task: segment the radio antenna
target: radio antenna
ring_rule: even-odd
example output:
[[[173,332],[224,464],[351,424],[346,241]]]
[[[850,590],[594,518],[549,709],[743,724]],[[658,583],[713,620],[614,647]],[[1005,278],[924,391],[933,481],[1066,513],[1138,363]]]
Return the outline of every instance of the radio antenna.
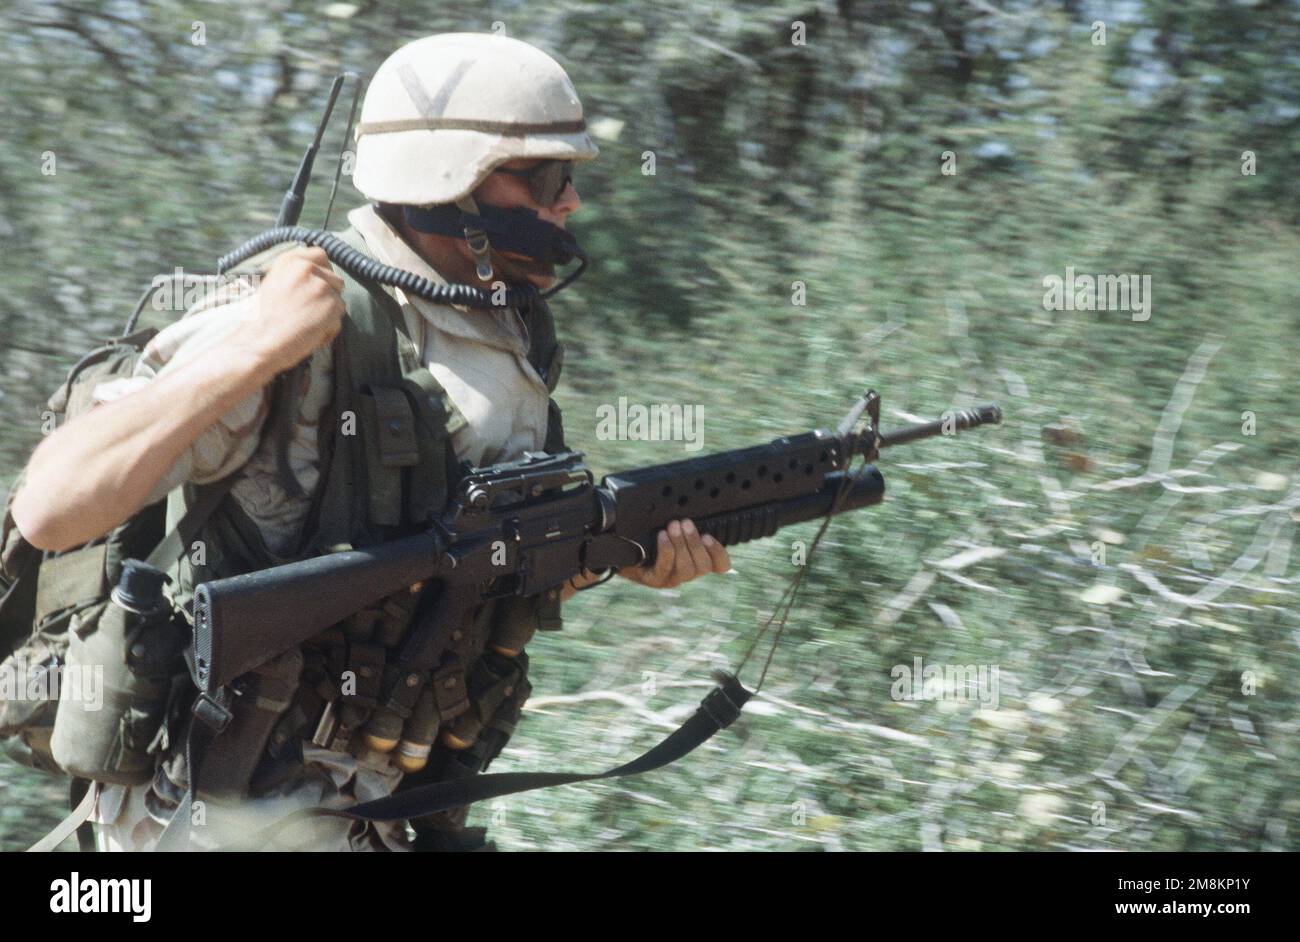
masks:
[[[309,182],[314,162],[330,116],[344,80],[344,75],[340,74],[334,79],[324,113],[321,118],[312,142],[305,152],[289,190],[285,193],[276,222],[276,227],[296,225],[303,207],[304,195]]]
[[[323,223],[321,229],[328,231],[330,218],[338,188],[345,154],[353,129],[359,97],[361,84],[358,74],[351,72],[345,72],[339,78],[351,78],[354,83],[354,90],[348,122],[341,142],[331,191]]]

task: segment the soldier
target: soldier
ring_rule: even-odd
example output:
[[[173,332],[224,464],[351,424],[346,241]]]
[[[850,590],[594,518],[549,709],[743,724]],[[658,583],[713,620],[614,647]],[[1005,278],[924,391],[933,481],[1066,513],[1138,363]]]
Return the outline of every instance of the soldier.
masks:
[[[179,593],[198,582],[297,558],[417,518],[412,490],[445,498],[446,489],[402,487],[394,467],[437,481],[437,437],[401,454],[385,452],[382,437],[360,459],[361,477],[337,476],[331,456],[347,450],[336,431],[341,397],[355,395],[382,421],[408,407],[409,381],[429,396],[414,409],[434,408],[455,458],[482,466],[563,444],[558,411],[550,400],[561,364],[547,305],[485,310],[432,304],[396,289],[366,286],[335,270],[320,249],[295,248],[271,258],[258,286],[238,286],[219,302],[198,306],[153,337],[132,375],[96,386],[94,409],[53,432],[35,450],[11,507],[12,520],[32,547],[60,551],[97,538],[167,495],[171,520],[218,481],[228,492],[202,533],[208,557],[197,564],[183,557],[171,570]],[[389,735],[364,724],[389,690],[380,686],[384,655],[410,618],[412,592],[280,659],[236,709],[264,709],[257,722],[236,716],[231,728],[262,730],[206,755],[196,782],[185,756],[190,711],[172,706],[157,773],[149,785],[101,785],[94,817],[103,849],[153,849],[169,824],[193,824],[193,846],[219,847],[298,808],[340,808],[391,793],[409,772],[440,777],[478,772],[499,752],[527,695],[525,644],[535,627],[558,627],[558,613],[535,601],[483,612],[446,661],[446,685],[463,687],[458,700],[405,700],[397,709],[409,725]],[[575,90],[561,66],[537,48],[500,36],[448,33],[404,45],[379,68],[367,92],[357,133],[356,187],[372,202],[349,213],[346,239],[372,258],[442,283],[554,285],[553,269],[525,253],[501,250],[450,224],[439,208],[532,210],[539,221],[562,229],[581,203],[570,174],[574,163],[596,157]],[[619,573],[651,588],[665,588],[731,568],[725,548],[683,519],[660,533],[657,564]],[[403,373],[389,386],[342,385],[340,367],[358,370],[355,340],[344,355],[338,338],[364,315],[381,324]],[[327,818],[296,831],[292,846],[316,849],[412,849],[406,827]],[[464,809],[414,824],[420,848],[464,848],[480,840],[463,828]],[[305,362],[287,407],[271,394],[275,378]],[[344,670],[371,681],[362,695],[339,688]],[[422,739],[410,731],[431,712],[433,728]],[[559,602],[596,578],[589,575],[566,586]],[[213,798],[198,815],[186,803],[194,795]],[[361,521],[336,513],[338,507],[360,507]]]

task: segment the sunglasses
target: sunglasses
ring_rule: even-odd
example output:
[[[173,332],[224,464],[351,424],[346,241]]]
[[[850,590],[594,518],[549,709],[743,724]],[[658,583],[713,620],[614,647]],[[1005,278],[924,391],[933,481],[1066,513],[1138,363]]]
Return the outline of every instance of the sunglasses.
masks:
[[[548,207],[552,206],[558,201],[568,185],[572,182],[573,161],[550,159],[543,161],[531,168],[524,170],[509,169],[504,167],[497,167],[496,171],[527,180],[533,199],[539,204]]]

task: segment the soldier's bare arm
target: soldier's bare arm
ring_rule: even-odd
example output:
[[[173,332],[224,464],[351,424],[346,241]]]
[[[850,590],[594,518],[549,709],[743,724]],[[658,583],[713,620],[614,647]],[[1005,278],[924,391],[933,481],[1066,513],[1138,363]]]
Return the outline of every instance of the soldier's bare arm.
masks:
[[[320,249],[302,249],[284,253],[269,267],[258,294],[258,313],[211,351],[161,375],[140,390],[90,410],[48,435],[33,452],[21,490],[14,496],[13,520],[29,543],[40,549],[62,551],[103,535],[141,509],[149,495],[187,449],[204,432],[250,395],[256,395],[280,372],[297,364],[338,335],[343,314],[342,282]]]

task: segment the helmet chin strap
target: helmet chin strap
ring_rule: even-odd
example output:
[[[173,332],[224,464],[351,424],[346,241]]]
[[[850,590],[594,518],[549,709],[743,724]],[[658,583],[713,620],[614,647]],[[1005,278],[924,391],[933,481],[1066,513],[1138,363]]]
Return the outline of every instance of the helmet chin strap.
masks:
[[[494,275],[489,256],[490,244],[486,231],[474,224],[466,224],[463,229],[464,237],[475,261],[476,274],[480,281],[490,282]],[[467,195],[456,201],[455,205],[467,216],[477,219],[481,217],[480,209],[471,195]]]
[[[571,233],[539,218],[536,211],[525,208],[503,208],[477,202],[468,194],[454,203],[423,207],[404,205],[402,211],[405,220],[415,231],[464,238],[475,261],[476,275],[481,281],[490,282],[494,274],[489,255],[491,249],[514,253],[543,264],[563,265],[577,259],[579,267],[557,285],[541,295],[544,299],[566,287],[585,271],[589,260]]]

